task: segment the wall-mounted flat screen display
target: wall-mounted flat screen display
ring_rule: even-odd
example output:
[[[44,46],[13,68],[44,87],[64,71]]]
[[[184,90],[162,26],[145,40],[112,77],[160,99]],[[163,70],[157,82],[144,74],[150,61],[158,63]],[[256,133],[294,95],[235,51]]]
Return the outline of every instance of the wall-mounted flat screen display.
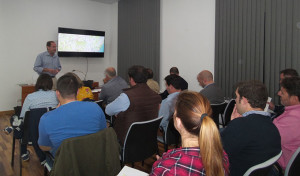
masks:
[[[103,31],[86,30],[78,29],[65,28],[59,27],[58,30],[58,56],[63,57],[104,57],[105,36],[105,32]]]

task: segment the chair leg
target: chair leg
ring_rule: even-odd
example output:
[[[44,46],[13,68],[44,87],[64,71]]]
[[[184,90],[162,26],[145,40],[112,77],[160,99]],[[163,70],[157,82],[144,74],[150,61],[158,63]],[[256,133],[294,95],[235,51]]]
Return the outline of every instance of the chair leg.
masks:
[[[144,166],[144,159],[142,162],[142,166]]]
[[[221,115],[222,125],[224,129],[225,125],[224,118],[222,114]]]
[[[48,175],[48,171],[46,166],[44,166],[44,176],[47,176]]]
[[[19,168],[20,172],[20,176],[22,176],[22,159],[21,154],[22,156],[22,150],[21,143],[22,145],[22,140],[19,140],[19,149],[20,155],[19,156],[20,170]]]
[[[14,160],[15,146],[15,137],[13,136],[12,150],[11,163],[12,168],[14,165]],[[13,135],[14,135],[14,134],[13,133]]]
[[[168,149],[168,146],[165,142],[164,147],[166,153]]]
[[[134,162],[132,162],[132,168],[134,168]]]

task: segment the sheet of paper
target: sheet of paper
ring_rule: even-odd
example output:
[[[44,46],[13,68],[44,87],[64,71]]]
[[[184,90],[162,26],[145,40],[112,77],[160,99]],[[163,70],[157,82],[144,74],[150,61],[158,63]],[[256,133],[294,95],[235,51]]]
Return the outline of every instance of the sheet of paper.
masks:
[[[268,97],[266,106],[265,107],[264,111],[267,112],[268,112],[269,106],[268,102],[269,103],[270,103],[272,99],[271,97]]]
[[[150,175],[146,173],[141,171],[134,168],[128,167],[129,166],[124,166],[123,168],[117,176],[146,176]]]
[[[101,89],[93,89],[92,91],[93,93],[100,92],[101,92]]]

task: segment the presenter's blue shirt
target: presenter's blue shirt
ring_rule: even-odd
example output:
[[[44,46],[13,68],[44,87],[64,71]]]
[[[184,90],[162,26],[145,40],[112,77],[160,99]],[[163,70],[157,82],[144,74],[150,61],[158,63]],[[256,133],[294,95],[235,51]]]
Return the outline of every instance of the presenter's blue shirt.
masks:
[[[58,108],[43,115],[40,120],[39,127],[39,135],[38,144],[43,146],[47,146],[51,147],[51,152],[54,157],[56,152],[63,140],[74,137],[95,133],[101,130],[106,128],[106,123],[105,116],[101,108],[97,104],[93,102],[74,101],[63,105]]]
[[[34,66],[33,70],[37,72],[39,75],[42,74],[44,68],[56,69],[61,70],[61,66],[58,55],[56,54],[55,54],[52,56],[50,55],[48,51],[41,53],[37,56]],[[55,76],[55,75],[51,73],[45,72],[51,76]]]

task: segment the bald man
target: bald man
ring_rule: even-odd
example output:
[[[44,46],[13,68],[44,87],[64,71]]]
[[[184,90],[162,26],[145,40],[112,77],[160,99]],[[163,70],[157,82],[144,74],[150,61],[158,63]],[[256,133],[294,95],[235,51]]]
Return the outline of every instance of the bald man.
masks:
[[[211,104],[219,104],[223,102],[224,102],[224,96],[223,92],[220,87],[217,86],[215,82],[214,84],[213,77],[213,76],[211,72],[207,70],[203,70],[198,74],[197,79],[199,83],[200,86],[204,88],[199,92],[203,95],[209,100]]]
[[[123,89],[127,88],[129,87],[126,81],[122,78],[118,76],[117,76],[115,68],[111,67],[108,67],[105,71],[105,77],[103,80],[104,84],[101,89],[101,91],[99,97],[100,100],[103,100],[103,104],[104,106],[115,100],[123,91]]]

